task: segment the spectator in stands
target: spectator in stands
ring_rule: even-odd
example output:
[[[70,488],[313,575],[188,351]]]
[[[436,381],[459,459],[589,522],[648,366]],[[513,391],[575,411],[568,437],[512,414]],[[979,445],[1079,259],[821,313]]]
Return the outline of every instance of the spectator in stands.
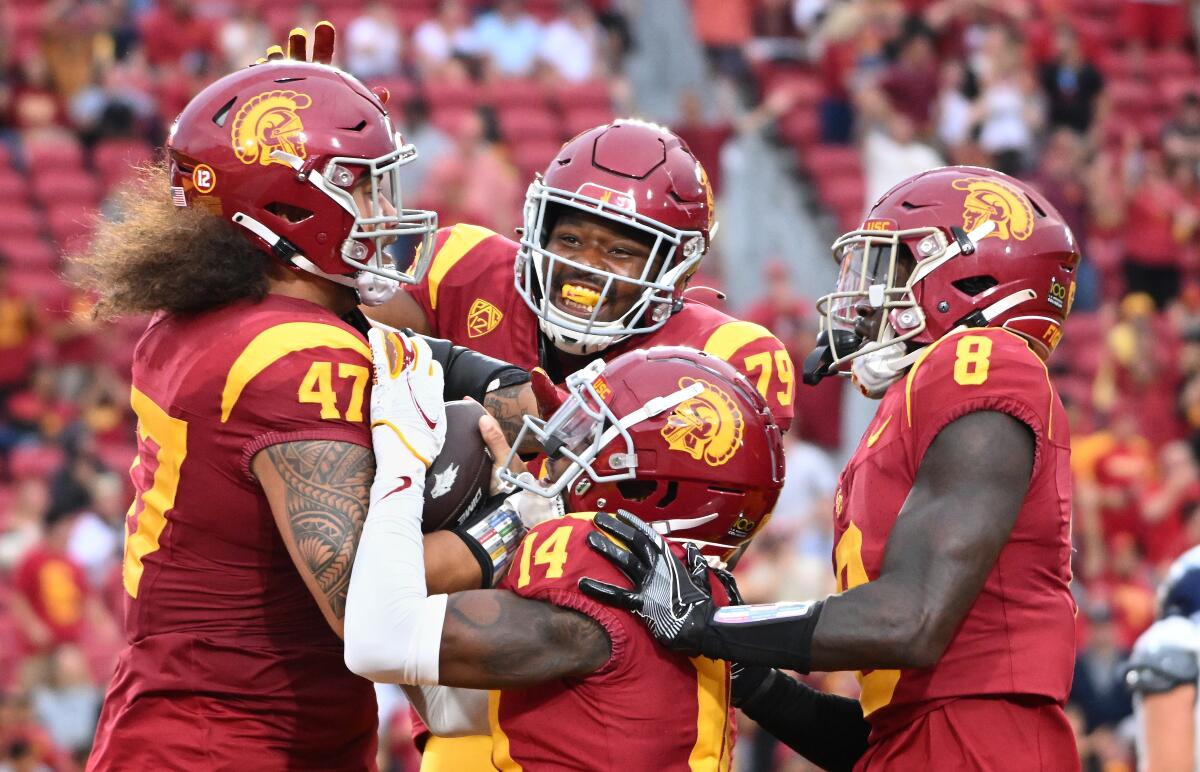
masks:
[[[539,57],[552,77],[568,82],[583,82],[594,78],[601,73],[601,54],[606,34],[599,25],[591,8],[584,0],[561,0],[561,14],[545,27]]]
[[[990,166],[1005,173],[1019,176],[1031,160],[1036,132],[1042,124],[1041,102],[1036,79],[1023,59],[1019,41],[1012,30],[995,26],[986,34],[996,41],[987,53],[986,60],[978,66],[977,74],[980,81],[980,92],[975,104],[976,119],[979,127],[979,145],[992,158]]]
[[[33,711],[55,745],[71,754],[78,762],[84,762],[91,747],[96,721],[99,714],[103,695],[91,674],[83,651],[77,646],[68,644],[57,647],[52,657],[50,677],[43,683],[34,685],[30,692]]]
[[[1171,163],[1184,163],[1200,170],[1200,94],[1195,91],[1187,91],[1183,95],[1178,106],[1176,114],[1165,127],[1162,136],[1162,148]]]
[[[143,17],[141,25],[141,38],[146,57],[152,66],[164,68],[164,76],[178,69],[191,74],[198,74],[207,69],[213,56],[218,53],[216,36],[213,23],[198,14],[196,4],[190,0],[163,0]]]
[[[32,371],[36,342],[36,334],[40,325],[38,308],[26,294],[16,291],[10,284],[9,258],[0,252],[0,394],[5,394],[28,381]]]
[[[1120,721],[1132,714],[1132,703],[1121,674],[1121,667],[1129,651],[1118,646],[1117,632],[1112,613],[1106,602],[1101,600],[1085,604],[1084,612],[1087,616],[1086,643],[1078,653],[1075,664],[1070,700],[1082,710],[1088,732],[1102,726],[1115,727]]]
[[[865,178],[865,194],[864,211],[895,184],[913,175],[945,164],[944,159],[935,149],[918,138],[916,128],[910,116],[892,108],[881,91],[877,89],[863,89],[857,102],[859,119],[863,129],[863,167]]]
[[[1139,506],[1143,520],[1145,536],[1143,542],[1146,557],[1152,566],[1164,571],[1174,559],[1192,546],[1189,523],[1195,516],[1200,505],[1200,471],[1190,445],[1183,440],[1165,444],[1159,453],[1157,477],[1144,492]]]
[[[402,45],[401,33],[390,6],[381,0],[373,0],[364,8],[362,13],[349,24],[346,34],[345,60],[346,68],[353,74],[362,79],[368,79],[391,75],[399,70]]]
[[[752,24],[755,3],[750,0],[691,0],[692,17],[696,38],[704,48],[709,65],[714,75],[721,78],[727,78],[738,84],[744,84],[749,77],[749,70],[743,49],[751,41],[753,30]]]
[[[150,141],[161,135],[156,102],[149,88],[150,84],[144,65],[144,59],[139,52],[129,56],[126,60],[96,72],[96,79],[74,96],[69,105],[71,121],[86,145],[93,145],[102,139],[139,137]]]
[[[49,488],[45,481],[36,477],[21,480],[16,486],[15,498],[6,513],[7,517],[3,532],[0,532],[0,575],[7,576],[24,557],[26,553],[41,541],[43,534],[42,518],[49,504]]]
[[[1121,32],[1121,39],[1131,44],[1155,47],[1178,48],[1184,44],[1188,36],[1189,28],[1186,3],[1182,0],[1124,0],[1120,12],[1118,21]]]
[[[1195,215],[1185,198],[1171,181],[1162,151],[1147,148],[1140,153],[1140,170],[1135,163],[1128,163],[1124,186],[1125,208],[1122,229],[1125,241],[1126,257],[1122,265],[1128,292],[1146,292],[1153,298],[1158,308],[1163,309],[1178,294],[1181,281],[1180,244],[1190,235],[1185,228],[1190,218],[1194,222]]]
[[[44,772],[49,769],[58,772],[73,772],[78,768],[66,752],[55,744],[46,730],[39,725],[33,713],[31,701],[27,692],[21,691],[0,692],[0,770],[15,772]]]
[[[476,21],[472,32],[477,52],[484,58],[490,75],[501,77],[527,77],[532,73],[542,41],[542,28],[535,18],[524,11],[522,0],[496,0],[493,10],[481,15]]]
[[[425,78],[436,78],[442,68],[452,57],[473,55],[477,50],[465,0],[442,0],[438,8],[437,14],[418,25],[413,36],[413,44],[419,70]]]
[[[35,140],[57,141],[66,134],[62,127],[65,123],[65,106],[54,87],[46,60],[40,52],[35,52],[18,62],[18,71],[12,85],[12,118],[14,128],[20,130],[26,142]]]
[[[934,42],[930,34],[923,29],[910,34],[899,42],[899,50],[895,61],[886,71],[880,81],[880,86],[887,96],[892,108],[908,117],[920,135],[925,135],[929,129],[939,91],[939,65]]]
[[[463,116],[454,136],[454,149],[429,168],[423,191],[439,214],[439,224],[449,226],[459,222],[475,223],[502,233],[511,233],[520,218],[523,190],[515,170],[497,148],[494,128],[479,110]]]
[[[222,23],[217,33],[217,46],[222,57],[221,70],[235,70],[259,58],[271,43],[269,31],[252,4],[236,4],[232,15]]]
[[[1087,150],[1084,138],[1070,128],[1060,127],[1051,133],[1042,151],[1039,164],[1029,180],[1050,202],[1059,212],[1079,241],[1084,259],[1077,268],[1074,311],[1092,311],[1099,302],[1099,279],[1096,266],[1086,259],[1089,255],[1088,243],[1092,228],[1087,179]]]
[[[1041,86],[1048,102],[1047,119],[1051,127],[1066,127],[1085,134],[1091,126],[1097,100],[1103,88],[1103,78],[1095,66],[1085,59],[1078,36],[1068,24],[1062,23],[1055,30],[1055,58],[1042,65],[1040,73]]]
[[[967,146],[973,139],[973,112],[972,101],[966,94],[967,70],[961,61],[950,59],[943,63],[939,73],[939,89],[934,108],[935,126],[935,136],[939,144],[944,148],[951,163],[968,163],[970,152]]]

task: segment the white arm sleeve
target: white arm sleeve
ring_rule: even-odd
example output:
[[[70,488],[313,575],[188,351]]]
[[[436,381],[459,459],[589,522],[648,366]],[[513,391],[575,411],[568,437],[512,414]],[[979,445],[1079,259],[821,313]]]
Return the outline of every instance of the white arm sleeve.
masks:
[[[407,684],[436,684],[438,680],[440,645],[447,598],[445,594],[426,597],[421,519],[425,470],[419,464],[409,465],[402,476],[384,469],[394,465],[380,461],[371,491],[371,501],[352,570],[345,617],[345,662],[350,671],[374,681]],[[400,492],[396,490],[405,479],[410,484]]]
[[[414,707],[432,734],[443,737],[473,736],[490,734],[488,714],[488,691],[444,686],[405,686],[405,691]]]

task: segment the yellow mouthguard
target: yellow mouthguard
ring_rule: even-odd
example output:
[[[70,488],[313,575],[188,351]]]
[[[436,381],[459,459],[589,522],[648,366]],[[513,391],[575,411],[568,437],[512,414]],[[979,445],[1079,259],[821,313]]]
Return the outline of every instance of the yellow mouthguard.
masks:
[[[592,308],[599,302],[600,298],[599,293],[586,287],[572,284],[564,284],[562,288],[561,295],[563,299],[572,301]]]

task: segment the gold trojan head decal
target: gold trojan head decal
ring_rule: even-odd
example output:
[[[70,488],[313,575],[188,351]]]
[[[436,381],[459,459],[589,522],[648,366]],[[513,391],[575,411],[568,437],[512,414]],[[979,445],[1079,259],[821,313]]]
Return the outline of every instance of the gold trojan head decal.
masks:
[[[963,227],[968,233],[988,220],[996,222],[996,228],[984,238],[994,236],[1005,240],[1012,239],[1023,241],[1031,235],[1034,225],[1034,214],[1026,197],[1015,189],[999,180],[975,177],[956,179],[952,184],[955,189],[969,192],[964,200]]]
[[[287,165],[284,161],[270,157],[271,151],[278,149],[301,158],[306,158],[304,127],[297,111],[311,107],[312,99],[308,95],[289,90],[275,90],[257,95],[245,103],[237,112],[232,123],[232,138],[233,148],[239,160],[246,164],[258,163],[265,166],[275,162]]]
[[[705,389],[695,397],[686,400],[675,408],[661,432],[670,449],[688,453],[692,458],[703,461],[710,466],[719,466],[731,459],[740,447],[744,429],[744,419],[738,406],[731,396],[707,381],[686,377],[679,380],[681,390],[699,381]]]

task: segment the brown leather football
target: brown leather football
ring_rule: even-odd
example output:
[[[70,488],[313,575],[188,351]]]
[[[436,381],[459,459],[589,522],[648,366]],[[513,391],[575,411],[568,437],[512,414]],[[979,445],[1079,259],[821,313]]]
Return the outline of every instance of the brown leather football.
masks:
[[[483,441],[478,428],[478,420],[485,412],[482,406],[470,400],[461,400],[446,403],[446,437],[444,446],[427,471],[425,483],[422,529],[424,533],[452,529],[464,522],[487,497],[494,464],[492,456]]]

